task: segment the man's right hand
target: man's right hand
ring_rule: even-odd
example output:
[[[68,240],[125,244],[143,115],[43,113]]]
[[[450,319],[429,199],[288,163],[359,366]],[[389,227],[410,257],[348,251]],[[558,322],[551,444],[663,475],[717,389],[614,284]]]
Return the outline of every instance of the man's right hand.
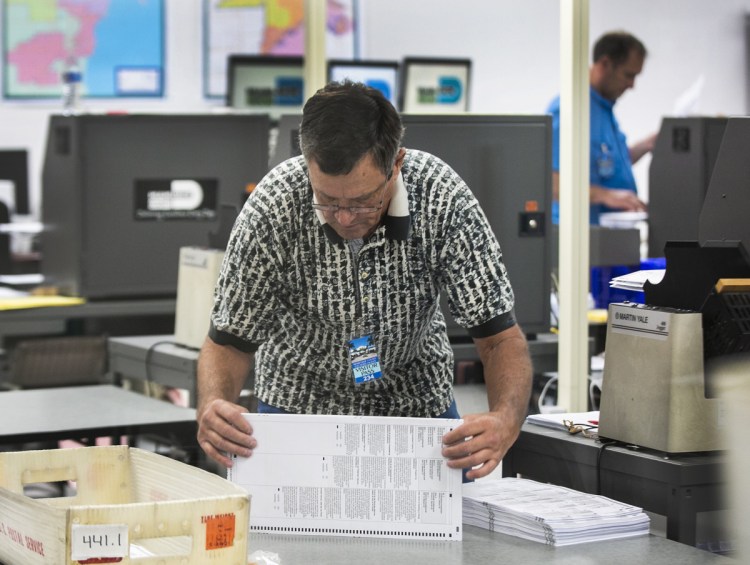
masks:
[[[221,399],[215,399],[204,406],[198,416],[198,428],[197,439],[200,446],[209,457],[228,468],[232,466],[231,454],[249,458],[257,444],[252,427],[243,414],[249,412],[244,407]]]
[[[638,198],[637,194],[633,191],[625,189],[611,189],[591,186],[591,202],[605,205],[610,208],[626,211],[639,212],[646,211],[647,207],[645,203]]]

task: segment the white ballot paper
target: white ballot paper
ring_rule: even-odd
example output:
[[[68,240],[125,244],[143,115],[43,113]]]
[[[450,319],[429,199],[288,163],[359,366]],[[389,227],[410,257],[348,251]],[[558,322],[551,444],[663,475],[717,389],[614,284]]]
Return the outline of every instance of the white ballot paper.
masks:
[[[460,469],[449,469],[441,453],[443,435],[460,424],[461,420],[445,419],[348,416],[268,414],[246,414],[258,443],[250,458],[235,457],[233,467],[228,469],[228,479],[246,489],[251,495],[250,532],[257,532],[364,537],[411,538],[460,541],[462,537],[462,473]]]

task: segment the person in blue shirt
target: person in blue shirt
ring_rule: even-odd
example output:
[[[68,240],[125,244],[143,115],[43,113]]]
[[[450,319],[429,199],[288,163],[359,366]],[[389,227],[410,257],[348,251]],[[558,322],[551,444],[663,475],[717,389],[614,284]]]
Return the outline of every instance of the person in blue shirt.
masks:
[[[646,211],[646,205],[638,196],[632,165],[653,149],[656,133],[629,148],[613,112],[614,104],[621,95],[634,86],[636,77],[642,72],[647,52],[642,42],[628,32],[616,31],[604,34],[595,43],[593,51],[593,62],[590,71],[590,223],[598,226],[600,213],[616,211]],[[552,102],[546,112],[552,115],[553,127],[553,222],[558,224],[559,216],[560,110],[560,100],[558,95]]]

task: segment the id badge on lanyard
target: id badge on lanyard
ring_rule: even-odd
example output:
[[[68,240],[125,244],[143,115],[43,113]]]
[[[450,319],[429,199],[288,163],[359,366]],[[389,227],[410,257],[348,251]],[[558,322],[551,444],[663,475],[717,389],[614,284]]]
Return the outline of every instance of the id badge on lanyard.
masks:
[[[356,336],[348,342],[349,361],[352,369],[352,373],[355,385],[360,385],[368,382],[375,381],[383,377],[379,356],[372,334],[366,330],[361,319],[358,324],[358,330],[352,333]],[[356,267],[358,261],[358,255],[363,242],[359,239],[359,244],[355,248],[350,241],[350,246]],[[358,301],[360,293],[358,285],[356,295]],[[355,286],[357,283],[357,276],[355,273]]]
[[[601,143],[601,153],[597,159],[597,170],[600,177],[604,179],[610,179],[614,174],[614,161],[610,149],[606,143]]]
[[[382,372],[378,353],[371,335],[366,335],[361,337],[355,338],[349,341],[349,356],[353,374],[354,382],[357,385],[382,378]]]

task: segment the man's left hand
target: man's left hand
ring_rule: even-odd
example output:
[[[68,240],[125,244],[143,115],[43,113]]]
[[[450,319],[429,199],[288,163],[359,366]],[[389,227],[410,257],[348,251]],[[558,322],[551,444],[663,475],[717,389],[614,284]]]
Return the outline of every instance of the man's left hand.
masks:
[[[506,416],[500,411],[466,415],[461,425],[443,436],[443,446],[442,455],[448,459],[448,467],[453,468],[473,468],[465,474],[467,479],[477,479],[487,476],[497,467],[507,451],[518,437],[520,430],[515,420]]]

